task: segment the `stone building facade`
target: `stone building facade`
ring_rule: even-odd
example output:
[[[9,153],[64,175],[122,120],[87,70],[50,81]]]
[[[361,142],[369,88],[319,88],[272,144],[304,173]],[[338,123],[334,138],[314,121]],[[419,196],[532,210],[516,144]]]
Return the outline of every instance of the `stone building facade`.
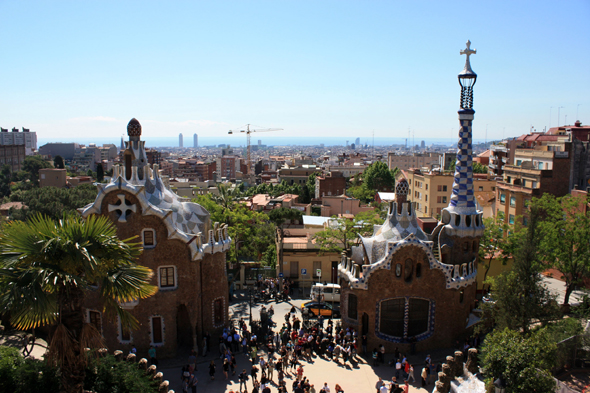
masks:
[[[477,268],[479,241],[483,233],[482,211],[477,211],[473,187],[472,124],[474,118],[472,89],[462,85],[461,107],[459,111],[460,129],[454,177],[449,205],[441,211],[441,219],[431,235],[425,234],[418,224],[414,204],[407,202],[410,186],[403,177],[396,185],[395,202],[390,203],[388,214],[383,225],[375,227],[373,236],[359,239],[361,245],[352,248],[351,257],[344,257],[339,267],[342,288],[341,307],[343,326],[350,326],[367,335],[369,349],[384,345],[387,351],[392,352],[397,347],[403,352],[409,352],[414,344],[417,351],[453,346],[456,340],[464,337],[475,317],[470,314],[475,305]],[[468,41],[466,50],[461,52],[467,55],[466,65],[459,77],[475,81],[476,76],[471,69],[469,61],[470,50]]]
[[[108,320],[103,314],[97,290],[88,294],[86,308],[87,320],[97,326],[109,348],[120,348],[135,346],[143,357],[151,345],[157,348],[158,357],[174,357],[179,350],[189,350],[201,346],[203,334],[208,331],[214,339],[228,321],[228,290],[225,258],[231,242],[225,225],[211,224],[208,212],[198,204],[185,201],[167,188],[160,177],[158,165],[154,165],[152,170],[147,163],[144,142],[140,140],[141,125],[133,118],[128,125],[129,141],[125,143],[124,166],[115,166],[111,182],[106,185],[98,184],[99,192],[95,202],[81,209],[82,216],[87,217],[94,214],[108,216],[116,225],[119,238],[124,239],[135,237],[143,246],[143,252],[137,262],[153,271],[152,284],[158,286],[158,292],[150,298],[124,304],[124,308],[130,311],[139,321],[139,330],[130,331],[117,320]]]

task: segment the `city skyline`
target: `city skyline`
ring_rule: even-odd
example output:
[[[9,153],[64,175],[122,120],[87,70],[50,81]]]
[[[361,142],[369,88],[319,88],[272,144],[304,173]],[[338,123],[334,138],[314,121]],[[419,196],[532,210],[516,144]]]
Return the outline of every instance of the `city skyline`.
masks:
[[[12,22],[1,25],[0,43],[3,68],[0,126],[5,127],[27,127],[39,134],[39,139],[60,139],[92,134],[119,139],[131,117],[141,119],[145,137],[156,137],[179,133],[197,134],[203,138],[220,137],[243,123],[284,128],[273,137],[327,137],[366,138],[374,132],[375,138],[451,139],[457,136],[456,117],[448,115],[458,108],[456,75],[461,71],[465,59],[458,54],[469,38],[478,54],[472,57],[473,70],[479,75],[475,97],[477,115],[474,124],[474,140],[495,140],[559,125],[581,120],[584,125],[590,122],[590,102],[587,95],[590,79],[587,69],[589,38],[582,25],[568,22],[567,28],[553,28],[562,21],[581,20],[590,15],[590,4],[581,0],[563,3],[541,2],[530,5],[519,3],[470,4],[467,14],[455,12],[463,3],[440,3],[414,4],[338,2],[311,3],[227,2],[213,3],[78,3],[54,5],[40,2],[0,3],[0,13]],[[235,136],[235,145],[245,144],[242,136]],[[467,16],[471,19],[467,29],[460,21]]]

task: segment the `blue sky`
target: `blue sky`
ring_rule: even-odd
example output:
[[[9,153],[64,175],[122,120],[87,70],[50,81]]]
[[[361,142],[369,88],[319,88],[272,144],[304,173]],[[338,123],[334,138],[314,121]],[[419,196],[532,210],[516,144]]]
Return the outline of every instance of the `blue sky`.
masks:
[[[187,142],[195,132],[202,136],[227,135],[227,130],[249,123],[285,129],[272,136],[327,136],[366,137],[374,131],[376,137],[405,137],[410,127],[417,139],[456,136],[458,128],[459,85],[456,79],[466,60],[459,53],[468,38],[478,53],[470,58],[476,74],[474,138],[491,139],[524,134],[533,126],[538,130],[556,124],[560,105],[560,123],[573,123],[577,114],[582,123],[590,124],[590,35],[586,27],[590,16],[590,1],[485,1],[475,2],[429,1],[94,1],[0,1],[0,127],[26,127],[38,132],[38,137],[69,141],[81,136],[121,137],[130,118],[135,117],[142,123],[144,135],[151,137],[176,135],[183,131]],[[242,138],[236,136],[236,144],[243,144]]]

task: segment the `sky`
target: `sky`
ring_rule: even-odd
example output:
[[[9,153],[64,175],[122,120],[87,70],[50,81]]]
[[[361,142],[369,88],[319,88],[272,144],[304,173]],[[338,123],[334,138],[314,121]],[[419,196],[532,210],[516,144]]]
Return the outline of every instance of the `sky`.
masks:
[[[22,1],[0,0],[0,127],[25,127],[37,132],[38,138],[68,141],[94,136],[119,138],[126,133],[126,125],[133,116],[141,122],[145,137],[168,137],[184,133],[185,145],[191,144],[193,132],[202,137],[227,136],[227,131],[247,124],[284,129],[271,134],[277,137],[349,137],[404,138],[409,130],[417,139],[457,136],[460,87],[456,78],[466,60],[459,53],[469,38],[478,53],[471,56],[471,64],[478,77],[474,90],[474,139],[500,139],[555,125],[573,124],[576,118],[590,125],[590,35],[586,26],[590,16],[590,0],[544,1],[321,1],[246,1]],[[236,137],[236,144],[244,144],[242,135]],[[270,134],[253,135],[254,141]]]

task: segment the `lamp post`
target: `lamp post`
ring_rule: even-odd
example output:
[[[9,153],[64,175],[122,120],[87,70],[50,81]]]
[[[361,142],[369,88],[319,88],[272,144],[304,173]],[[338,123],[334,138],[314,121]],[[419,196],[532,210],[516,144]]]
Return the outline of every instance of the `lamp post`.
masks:
[[[466,49],[460,51],[460,54],[466,54],[466,60],[465,67],[458,76],[458,79],[461,86],[461,104],[460,106],[462,110],[472,110],[473,104],[473,87],[476,82],[477,75],[471,68],[469,56],[476,53],[476,49],[472,50],[470,48],[471,42],[468,40],[466,44]]]
[[[249,302],[249,321],[250,329],[252,326],[252,287],[250,287],[248,288]]]

